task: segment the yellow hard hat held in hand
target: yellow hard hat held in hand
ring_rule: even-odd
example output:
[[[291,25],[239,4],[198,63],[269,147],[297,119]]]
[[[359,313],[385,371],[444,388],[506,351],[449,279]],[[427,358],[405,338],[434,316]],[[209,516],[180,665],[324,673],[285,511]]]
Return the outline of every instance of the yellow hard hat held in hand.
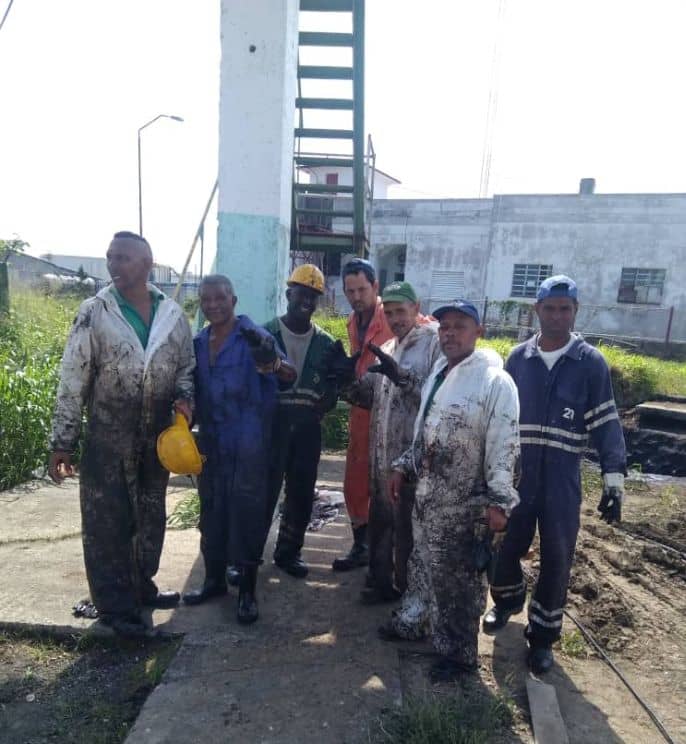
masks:
[[[291,286],[295,284],[311,288],[319,294],[323,294],[325,289],[325,282],[323,273],[314,264],[303,264],[295,268],[287,281],[287,285]]]
[[[163,467],[173,473],[184,475],[197,475],[201,473],[203,459],[199,452],[194,438],[189,429],[188,423],[184,415],[176,412],[174,424],[161,432],[157,440],[157,454]]]

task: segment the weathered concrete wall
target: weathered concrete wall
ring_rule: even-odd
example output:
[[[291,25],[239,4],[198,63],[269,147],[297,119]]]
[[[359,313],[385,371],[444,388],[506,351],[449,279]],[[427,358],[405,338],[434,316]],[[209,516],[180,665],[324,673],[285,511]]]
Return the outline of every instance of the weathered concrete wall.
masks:
[[[686,194],[570,195],[495,196],[493,200],[375,200],[372,234],[372,255],[382,267],[384,251],[391,244],[407,244],[405,275],[424,300],[424,309],[431,305],[431,282],[435,271],[464,272],[464,297],[509,301],[514,263],[552,264],[554,273],[569,273],[579,284],[581,309],[578,328],[589,333],[664,338],[671,305],[675,308],[671,339],[686,340]],[[622,267],[665,269],[666,277],[661,305],[631,305],[617,302]]]
[[[298,0],[222,0],[221,27],[222,60],[221,65],[218,230],[215,270],[229,276],[234,283],[239,300],[238,311],[249,315],[257,322],[265,321],[284,308],[284,294],[289,264],[293,136],[293,127],[296,92]]]

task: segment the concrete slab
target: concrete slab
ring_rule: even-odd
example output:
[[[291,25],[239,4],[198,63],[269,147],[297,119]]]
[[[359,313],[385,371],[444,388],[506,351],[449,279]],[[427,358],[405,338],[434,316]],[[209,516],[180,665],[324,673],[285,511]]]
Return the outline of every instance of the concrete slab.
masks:
[[[637,406],[637,410],[642,421],[645,419],[665,419],[681,423],[686,425],[686,403],[666,401],[647,401]]]

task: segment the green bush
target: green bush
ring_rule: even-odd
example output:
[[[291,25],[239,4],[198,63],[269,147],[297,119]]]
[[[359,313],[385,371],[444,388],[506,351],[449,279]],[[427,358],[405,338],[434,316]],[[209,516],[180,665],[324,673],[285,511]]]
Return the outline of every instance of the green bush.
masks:
[[[348,425],[349,405],[343,401],[339,401],[334,409],[327,413],[322,420],[322,445],[324,449],[331,450],[339,450],[347,448],[348,440]]]
[[[59,373],[59,366],[64,343],[78,304],[75,298],[57,300],[51,297],[27,292],[12,292],[9,315],[0,316],[0,443],[0,490],[11,487],[29,478],[34,470],[44,465],[47,459],[49,434]]]
[[[316,313],[313,319],[315,323],[331,335],[337,340],[341,340],[348,352],[349,350],[349,344],[347,332],[347,317],[321,312]]]

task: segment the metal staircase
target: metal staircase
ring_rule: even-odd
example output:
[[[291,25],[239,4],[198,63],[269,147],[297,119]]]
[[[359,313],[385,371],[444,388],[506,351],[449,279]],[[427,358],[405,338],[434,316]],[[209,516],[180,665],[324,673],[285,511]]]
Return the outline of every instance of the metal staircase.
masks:
[[[351,49],[352,64],[347,66],[310,65],[298,63],[298,95],[296,99],[298,122],[294,132],[295,138],[291,251],[299,253],[353,253],[364,257],[368,253],[369,237],[366,225],[373,189],[373,149],[369,140],[369,150],[365,154],[364,113],[364,20],[365,0],[300,0],[300,12],[345,14],[351,21],[352,33],[300,31],[299,36],[299,61],[305,48]],[[306,81],[352,81],[352,96],[348,98],[309,97],[303,96],[303,88],[311,84]],[[323,118],[320,112],[342,112],[349,115],[350,125],[346,128],[326,128],[306,125],[306,120]],[[321,169],[331,168],[353,176],[343,178],[350,183],[321,183]],[[318,143],[317,151],[304,151],[303,141]],[[311,178],[309,183],[302,181],[306,174]],[[338,82],[331,85],[341,87]]]

